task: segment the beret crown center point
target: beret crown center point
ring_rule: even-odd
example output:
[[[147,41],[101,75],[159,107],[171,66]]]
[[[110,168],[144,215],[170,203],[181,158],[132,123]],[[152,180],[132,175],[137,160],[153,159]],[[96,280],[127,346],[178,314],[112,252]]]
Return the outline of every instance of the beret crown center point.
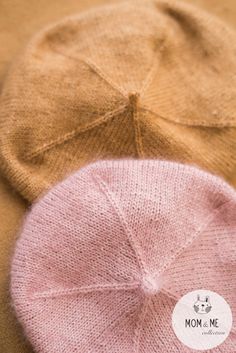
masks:
[[[143,277],[141,285],[142,292],[147,296],[153,296],[157,294],[161,289],[161,283],[160,279],[154,277],[150,275],[147,275]]]
[[[137,107],[140,95],[138,92],[129,92],[128,96],[129,104],[132,110],[133,110],[137,109]]]

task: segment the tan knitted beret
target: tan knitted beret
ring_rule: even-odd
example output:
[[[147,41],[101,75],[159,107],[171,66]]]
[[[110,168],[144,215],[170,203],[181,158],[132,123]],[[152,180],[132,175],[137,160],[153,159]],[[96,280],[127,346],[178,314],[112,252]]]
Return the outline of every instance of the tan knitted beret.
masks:
[[[189,5],[168,1],[137,1],[121,3],[94,10],[82,15],[67,19],[43,31],[33,40],[10,72],[1,97],[0,119],[1,153],[0,161],[7,178],[24,197],[31,201],[52,184],[61,179],[67,174],[94,160],[108,158],[134,157],[163,158],[195,164],[223,176],[232,183],[235,176],[236,158],[236,34],[219,21]]]

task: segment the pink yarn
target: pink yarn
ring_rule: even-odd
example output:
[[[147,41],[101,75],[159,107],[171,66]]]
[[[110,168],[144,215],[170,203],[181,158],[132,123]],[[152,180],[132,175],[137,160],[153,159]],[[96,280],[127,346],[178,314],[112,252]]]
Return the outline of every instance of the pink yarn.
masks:
[[[236,192],[220,179],[193,167],[162,161],[146,161],[123,160],[99,162],[84,168],[55,187],[33,207],[25,222],[21,236],[18,240],[13,261],[11,289],[15,310],[27,336],[38,353],[177,353],[194,352],[182,344],[176,337],[171,326],[171,315],[177,300],[189,291],[200,289],[212,290],[223,296],[229,304],[236,320]],[[235,322],[231,334],[224,343],[210,352],[236,353],[236,330]]]

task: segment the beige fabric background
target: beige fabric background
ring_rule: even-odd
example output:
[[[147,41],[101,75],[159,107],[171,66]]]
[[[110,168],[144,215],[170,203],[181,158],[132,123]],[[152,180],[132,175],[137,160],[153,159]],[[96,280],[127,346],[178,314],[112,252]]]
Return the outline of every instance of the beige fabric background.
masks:
[[[0,0],[0,88],[4,81],[4,78],[11,62],[17,54],[25,45],[31,36],[41,28],[46,25],[63,17],[92,7],[104,3],[110,3],[115,1],[107,0],[4,0]],[[16,195],[12,191],[5,181],[0,177],[0,352],[9,353],[28,353],[32,351],[25,342],[17,325],[10,308],[8,292],[9,274],[9,263],[12,251],[17,234],[17,230],[27,207],[25,203]],[[193,3],[225,20],[231,26],[236,27],[236,0],[185,0],[186,2]]]

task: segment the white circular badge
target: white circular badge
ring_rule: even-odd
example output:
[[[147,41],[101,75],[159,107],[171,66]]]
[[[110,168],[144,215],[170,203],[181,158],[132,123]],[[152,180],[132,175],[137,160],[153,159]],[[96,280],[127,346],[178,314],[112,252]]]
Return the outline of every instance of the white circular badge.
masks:
[[[172,317],[172,323],[173,329],[177,337],[183,344],[192,349],[201,350],[203,351],[214,348],[223,343],[228,336],[232,328],[232,313],[230,307],[224,298],[217,293],[207,290],[197,290],[188,293],[181,298],[177,303],[174,309]]]

